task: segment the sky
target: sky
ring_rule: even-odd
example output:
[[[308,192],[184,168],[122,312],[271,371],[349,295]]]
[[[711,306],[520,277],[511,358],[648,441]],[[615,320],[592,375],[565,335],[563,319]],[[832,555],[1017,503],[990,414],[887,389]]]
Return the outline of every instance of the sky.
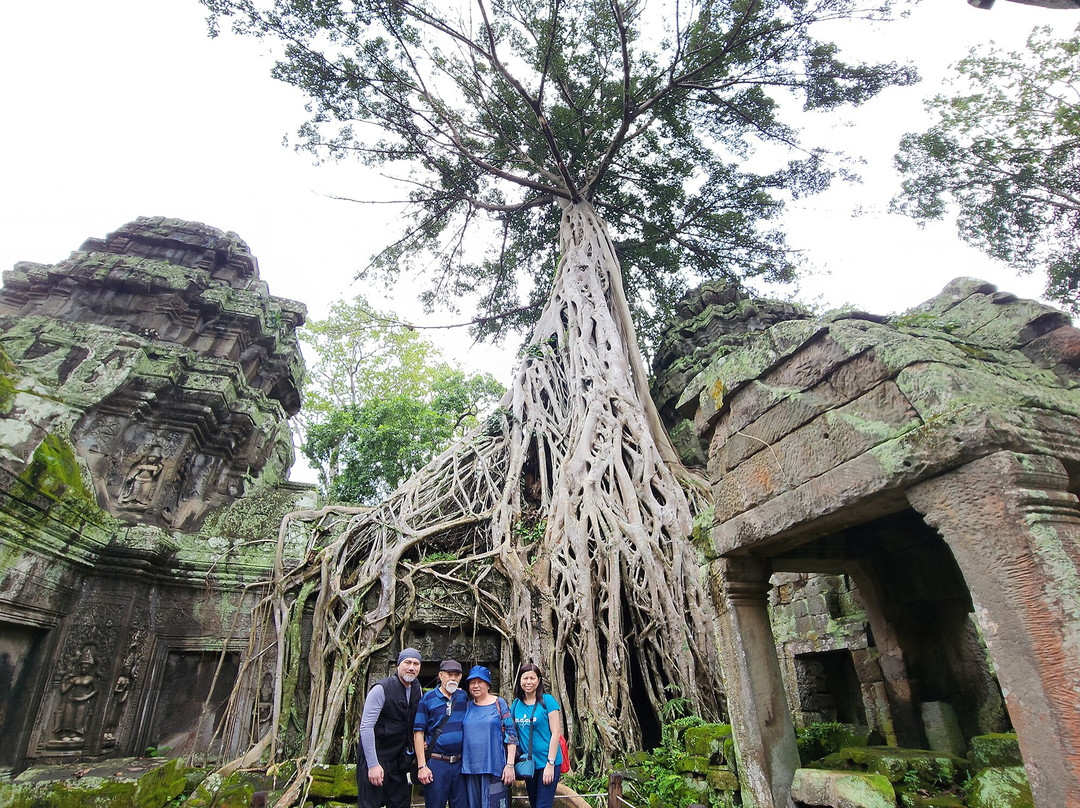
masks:
[[[4,4],[0,24],[0,272],[22,260],[51,263],[64,259],[88,237],[100,237],[142,214],[190,219],[238,233],[249,245],[272,294],[305,302],[312,318],[324,317],[332,301],[362,293],[422,325],[460,322],[463,316],[445,312],[423,315],[407,281],[400,290],[361,288],[352,278],[394,230],[393,209],[334,200],[334,196],[362,197],[375,178],[362,167],[346,163],[320,164],[282,144],[305,119],[304,99],[293,89],[269,77],[273,59],[269,45],[231,36],[208,38],[203,7],[194,0],[39,0]],[[865,161],[862,184],[829,191],[794,208],[782,223],[791,244],[802,250],[815,273],[784,294],[825,308],[846,305],[881,314],[903,311],[937,294],[950,279],[962,275],[980,277],[1021,296],[1038,297],[1042,278],[1021,277],[958,241],[951,223],[919,228],[909,220],[887,212],[888,201],[900,185],[891,163],[901,134],[926,127],[921,101],[939,90],[947,67],[980,42],[1019,48],[1034,25],[1051,25],[1063,36],[1080,24],[1080,12],[1046,10],[1000,0],[991,11],[980,11],[961,0],[924,0],[908,19],[867,30],[835,29],[843,55],[914,62],[925,81],[911,88],[893,88],[855,112],[807,117],[808,142],[833,146]],[[464,329],[431,332],[449,358],[471,370],[488,370],[508,380],[515,346],[473,346]]]

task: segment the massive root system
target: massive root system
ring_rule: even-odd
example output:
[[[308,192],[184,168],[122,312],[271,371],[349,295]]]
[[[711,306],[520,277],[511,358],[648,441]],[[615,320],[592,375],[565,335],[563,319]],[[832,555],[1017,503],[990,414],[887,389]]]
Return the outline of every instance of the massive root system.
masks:
[[[292,724],[307,763],[346,758],[356,742],[355,728],[371,659],[389,644],[404,637],[425,585],[457,594],[439,606],[456,612],[459,625],[495,632],[502,638],[504,677],[518,661],[534,660],[550,673],[550,689],[562,705],[567,732],[578,762],[597,770],[640,744],[643,717],[654,723],[658,709],[673,696],[685,697],[702,715],[717,715],[721,696],[713,611],[691,540],[692,512],[706,491],[679,463],[651,402],[615,255],[602,223],[587,202],[563,210],[561,260],[552,294],[503,403],[487,426],[454,445],[373,510],[355,516],[339,537],[292,571],[278,570],[267,610],[278,670],[273,726],[247,757],[281,757]],[[311,622],[310,650],[302,660],[298,630],[304,619]],[[278,804],[296,799],[303,777]]]

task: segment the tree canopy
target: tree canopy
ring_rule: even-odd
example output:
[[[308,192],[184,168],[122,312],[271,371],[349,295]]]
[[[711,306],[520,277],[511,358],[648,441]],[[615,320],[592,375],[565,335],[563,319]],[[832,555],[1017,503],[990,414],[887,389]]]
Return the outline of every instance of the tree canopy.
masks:
[[[928,131],[904,135],[895,162],[906,178],[893,207],[923,222],[955,216],[960,238],[998,259],[1012,264],[1022,271],[1046,271],[1046,295],[1080,314],[1080,27],[1070,38],[1056,39],[1048,28],[1036,28],[1028,38],[1025,50],[1007,52],[995,47],[975,48],[954,67],[950,93],[936,95],[926,106],[936,119]]]
[[[376,504],[459,436],[476,426],[478,418],[494,407],[505,389],[488,373],[468,376],[444,362],[433,344],[359,297],[350,302],[334,302],[326,319],[309,323],[300,337],[315,349],[315,360],[311,363],[302,412],[303,439],[301,451],[319,471],[322,489],[333,501]]]
[[[227,17],[238,31],[279,40],[285,48],[273,74],[309,95],[312,117],[300,130],[300,145],[324,156],[357,155],[409,188],[405,231],[376,256],[369,270],[393,276],[408,266],[425,269],[426,300],[448,302],[475,295],[482,330],[497,331],[533,322],[552,285],[561,211],[555,200],[591,202],[610,228],[639,330],[651,331],[690,282],[719,277],[792,278],[798,261],[773,223],[788,196],[824,190],[839,168],[824,149],[802,146],[796,125],[786,120],[796,100],[807,112],[861,103],[888,86],[915,81],[914,70],[894,64],[849,63],[816,30],[840,19],[884,19],[901,0],[707,0],[649,5],[639,0],[457,0],[263,0],[201,0],[212,12],[213,31]],[[492,225],[481,250],[465,236],[484,223]]]

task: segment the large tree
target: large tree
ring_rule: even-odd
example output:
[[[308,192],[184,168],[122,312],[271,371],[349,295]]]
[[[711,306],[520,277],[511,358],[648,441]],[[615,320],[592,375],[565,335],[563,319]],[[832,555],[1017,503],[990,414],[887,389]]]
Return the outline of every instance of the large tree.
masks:
[[[480,0],[445,3],[404,0],[281,0],[265,7],[250,0],[203,0],[218,16],[232,16],[239,30],[280,39],[286,48],[275,74],[310,93],[314,118],[302,129],[306,144],[319,152],[354,153],[393,170],[411,188],[409,228],[374,264],[388,273],[410,264],[425,267],[431,298],[478,294],[482,327],[534,322],[521,363],[495,420],[442,454],[303,567],[283,575],[276,587],[281,625],[295,624],[310,603],[316,611],[304,729],[307,761],[348,753],[357,707],[351,696],[377,651],[403,637],[425,580],[449,594],[444,607],[466,628],[487,627],[504,637],[502,667],[509,674],[515,661],[534,660],[550,671],[579,762],[600,768],[636,745],[664,702],[677,693],[703,715],[719,714],[722,688],[716,656],[715,617],[691,534],[695,512],[708,525],[707,486],[679,462],[650,398],[632,310],[647,327],[691,277],[789,276],[794,266],[780,235],[766,226],[787,195],[820,190],[833,173],[825,153],[800,145],[797,129],[780,119],[784,103],[796,95],[808,111],[860,103],[888,85],[912,81],[912,72],[894,65],[849,64],[815,34],[818,24],[888,15],[892,0],[725,0],[648,5],[632,0]],[[465,237],[486,219],[497,228],[486,252]],[[278,736],[266,735],[247,758],[278,748]],[[434,541],[455,558],[430,560],[423,549]],[[281,670],[294,670],[286,642],[278,643]],[[284,697],[276,708],[279,728],[292,707]]]
[[[901,194],[893,201],[894,208],[923,221],[955,216],[960,238],[1024,272],[1045,271],[1047,275],[1046,295],[1080,314],[1080,29],[1069,38],[1055,38],[1048,28],[1034,29],[1023,51],[1005,51],[993,46],[977,48],[955,65],[949,92],[937,95],[926,104],[936,120],[926,132],[905,134],[896,157],[897,168],[905,175]]]

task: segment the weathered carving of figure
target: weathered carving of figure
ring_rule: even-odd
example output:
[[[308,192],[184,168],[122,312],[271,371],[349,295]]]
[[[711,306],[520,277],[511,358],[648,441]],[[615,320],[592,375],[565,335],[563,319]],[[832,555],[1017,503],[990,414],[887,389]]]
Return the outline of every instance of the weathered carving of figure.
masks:
[[[137,505],[146,506],[150,504],[156,486],[164,466],[161,446],[152,446],[148,453],[133,464],[121,487],[118,502],[123,505]]]
[[[84,646],[75,664],[74,669],[63,677],[60,684],[61,703],[58,725],[55,733],[58,740],[68,742],[82,741],[85,736],[93,702],[98,693],[96,671],[96,664],[91,647]]]
[[[129,668],[125,667],[119,676],[113,690],[113,694],[106,717],[102,736],[102,740],[108,745],[115,744],[118,725],[130,695],[130,691],[133,675]]]

